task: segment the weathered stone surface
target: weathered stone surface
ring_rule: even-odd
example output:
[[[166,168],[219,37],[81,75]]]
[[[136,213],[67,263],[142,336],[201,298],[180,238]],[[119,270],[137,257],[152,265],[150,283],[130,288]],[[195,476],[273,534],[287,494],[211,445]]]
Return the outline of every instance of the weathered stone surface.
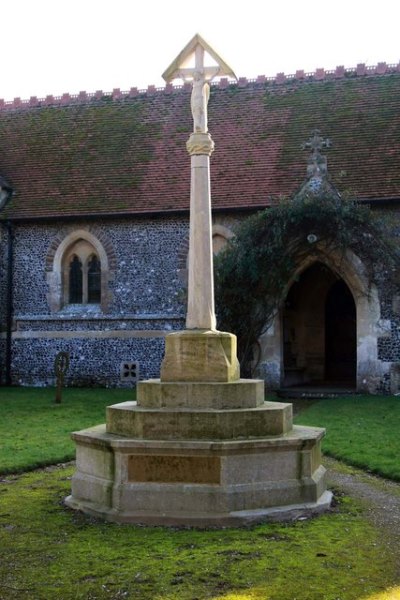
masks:
[[[165,339],[165,356],[161,366],[161,382],[227,382],[239,380],[239,365],[236,354],[236,336],[230,333],[206,330],[186,330],[168,335]]]
[[[216,331],[216,321],[214,300],[212,229],[209,166],[209,156],[194,154],[191,159],[190,223],[188,269],[188,296],[186,322],[187,329],[203,329]],[[193,134],[197,136],[201,134]]]
[[[145,482],[174,483],[181,482],[203,484],[220,484],[221,461],[220,457],[210,456],[187,456],[153,455],[148,456],[134,455],[130,455],[128,462],[128,481]]]
[[[390,389],[392,394],[399,394],[400,390],[400,363],[398,362],[399,363],[394,363],[391,365],[390,374]]]
[[[203,155],[210,156],[214,150],[214,143],[209,133],[193,133],[190,137],[186,144],[187,149],[190,155]]]
[[[104,425],[73,434],[78,449],[77,471],[72,480],[72,495],[65,501],[69,506],[112,521],[172,525],[181,523],[200,526],[217,525],[238,525],[272,519],[282,519],[321,512],[329,507],[331,494],[326,491],[325,470],[320,461],[320,443],[324,429],[295,426],[290,432],[282,436],[230,441],[215,440],[205,441],[196,440],[178,441],[133,439],[106,433]],[[103,471],[102,452],[107,456],[105,463],[109,464],[109,454],[113,456],[114,471]]]
[[[143,408],[210,408],[214,409],[255,408],[264,404],[264,380],[256,380],[240,379],[236,381],[224,383],[196,382],[163,382],[159,379],[138,382],[137,393],[138,405]]]
[[[272,402],[264,402],[262,406],[250,409],[192,409],[178,408],[151,409],[139,407],[136,402],[127,402],[107,407],[107,433],[148,440],[161,439],[165,440],[210,439],[223,440],[286,434],[292,429],[292,404]]]

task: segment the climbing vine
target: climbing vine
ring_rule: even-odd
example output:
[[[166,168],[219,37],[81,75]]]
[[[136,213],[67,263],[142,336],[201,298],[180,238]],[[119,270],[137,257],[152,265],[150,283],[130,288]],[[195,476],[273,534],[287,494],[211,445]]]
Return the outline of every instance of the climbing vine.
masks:
[[[334,253],[343,257],[348,250],[352,251],[362,260],[369,283],[388,283],[394,279],[400,265],[400,255],[395,245],[390,223],[366,206],[350,200],[337,201],[337,197],[305,197],[300,199],[283,201],[278,205],[253,215],[242,223],[224,250],[216,257],[215,266],[216,303],[219,329],[236,333],[238,340],[238,356],[244,376],[251,376],[251,367],[254,360],[254,349],[260,336],[268,328],[284,300],[289,282],[298,265],[307,257],[312,257],[323,262]]]

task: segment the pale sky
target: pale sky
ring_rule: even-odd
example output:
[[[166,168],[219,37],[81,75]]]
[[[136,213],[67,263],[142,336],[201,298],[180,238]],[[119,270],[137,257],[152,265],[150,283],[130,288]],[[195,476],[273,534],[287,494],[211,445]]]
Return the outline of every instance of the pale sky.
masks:
[[[199,33],[233,69],[237,75],[253,78],[259,75],[273,76],[280,71],[290,75],[300,68],[308,72],[320,67],[331,69],[339,65],[354,67],[358,63],[373,65],[379,62],[398,63],[400,59],[399,27],[400,0],[338,0],[327,2],[320,0],[202,0],[18,0],[3,0],[1,11],[2,74],[0,88],[0,98],[10,100],[17,96],[27,100],[30,96],[60,95],[64,93],[93,92],[99,89],[109,93],[114,87],[125,91],[133,87],[144,89],[149,85],[164,86],[161,75],[195,33]]]

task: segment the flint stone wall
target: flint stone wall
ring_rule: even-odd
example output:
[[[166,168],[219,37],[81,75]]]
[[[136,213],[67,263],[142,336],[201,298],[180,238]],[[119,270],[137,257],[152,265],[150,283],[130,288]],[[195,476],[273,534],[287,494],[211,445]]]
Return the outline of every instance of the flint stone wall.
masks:
[[[158,219],[96,221],[95,230],[108,240],[115,255],[115,268],[109,283],[111,301],[106,314],[97,306],[66,305],[60,311],[52,312],[49,301],[49,287],[46,275],[46,260],[54,238],[62,239],[75,229],[95,229],[90,221],[78,221],[61,226],[53,224],[18,224],[15,228],[14,255],[14,276],[12,364],[12,384],[33,385],[54,384],[54,358],[61,349],[70,353],[70,367],[66,379],[66,385],[97,385],[120,386],[120,365],[122,361],[139,361],[140,378],[158,377],[164,349],[164,337],[168,332],[184,327],[184,306],[182,302],[182,283],[179,277],[179,253],[188,235],[188,219],[184,217]],[[2,313],[3,334],[1,342],[4,347],[4,332],[5,314]],[[4,380],[4,351],[2,360]],[[5,284],[1,292],[4,299]]]
[[[70,356],[70,362],[69,369],[65,377],[65,385],[79,387],[79,386],[126,387],[132,386],[132,382],[120,382],[120,366],[122,362],[139,362],[140,379],[159,377],[159,367],[164,353],[164,338],[151,338],[103,339],[83,339],[79,338],[63,339],[46,339],[14,340],[13,345],[12,375],[14,384],[23,385],[40,386],[55,385],[54,362],[56,354],[60,351],[68,351]]]
[[[188,216],[155,218],[78,221],[62,224],[15,224],[14,261],[12,372],[12,384],[33,385],[54,384],[54,358],[58,351],[68,351],[71,357],[70,368],[66,380],[66,385],[93,385],[122,386],[119,369],[122,361],[139,362],[141,379],[157,377],[164,350],[164,337],[169,331],[184,329],[184,286],[189,228]],[[67,306],[56,312],[51,310],[47,274],[49,251],[55,239],[64,239],[71,231],[84,228],[97,233],[108,242],[115,256],[113,273],[109,280],[110,300],[107,312],[103,312],[96,306]],[[398,393],[400,383],[400,288],[389,289],[383,278],[379,288],[381,319],[385,324],[378,337],[378,357],[384,372],[375,391]],[[7,236],[5,228],[0,229],[0,348],[1,382],[4,383],[6,299],[7,289]],[[238,216],[216,216],[213,224],[231,231],[238,220]],[[394,225],[394,236],[400,239],[400,227]],[[399,223],[399,211],[393,211],[394,222]],[[267,367],[263,374],[268,381],[272,379]]]

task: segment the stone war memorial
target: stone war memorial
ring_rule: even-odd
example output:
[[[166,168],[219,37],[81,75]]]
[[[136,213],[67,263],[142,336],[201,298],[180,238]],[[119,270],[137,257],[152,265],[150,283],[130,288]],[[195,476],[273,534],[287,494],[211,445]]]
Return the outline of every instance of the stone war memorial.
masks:
[[[138,382],[137,402],[126,402],[108,407],[106,423],[73,434],[77,451],[77,469],[72,481],[72,493],[66,500],[67,506],[111,521],[152,525],[217,526],[241,525],[269,519],[289,519],[321,512],[330,506],[331,493],[326,490],[325,470],[321,463],[320,443],[325,431],[319,428],[292,426],[292,404],[264,401],[264,380],[241,379],[236,352],[236,338],[233,334],[217,331],[214,305],[211,221],[210,158],[215,146],[207,126],[209,83],[216,76],[235,77],[233,71],[199,35],[195,35],[162,76],[168,82],[178,78],[192,82],[191,106],[193,118],[193,132],[186,143],[191,159],[189,275],[186,329],[167,335],[160,378]]]

